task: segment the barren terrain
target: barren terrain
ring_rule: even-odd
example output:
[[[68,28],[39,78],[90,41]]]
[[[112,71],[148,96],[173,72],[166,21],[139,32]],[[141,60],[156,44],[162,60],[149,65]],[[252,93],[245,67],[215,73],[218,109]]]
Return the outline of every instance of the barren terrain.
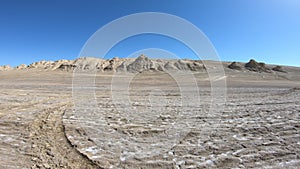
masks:
[[[298,168],[300,164],[300,68],[290,67],[283,67],[284,71],[271,70],[276,66],[259,64],[251,68],[234,63],[233,68],[226,67],[231,63],[224,63],[226,86],[226,101],[223,108],[210,111],[211,105],[213,105],[211,93],[212,88],[210,80],[214,77],[209,77],[200,63],[194,64],[196,69],[189,67],[196,82],[197,88],[185,81],[186,76],[179,77],[186,82],[181,85],[169,74],[156,67],[125,66],[128,71],[118,74],[113,71],[100,71],[96,73],[94,86],[81,86],[79,96],[74,89],[74,66],[62,61],[60,65],[52,65],[51,69],[27,68],[0,71],[0,168],[72,168],[76,169],[87,168]],[[112,85],[117,86],[127,77],[133,77],[127,89],[129,102],[118,102],[124,92],[122,87],[112,91]],[[183,104],[182,85],[186,87],[190,97],[199,92],[200,100],[195,105],[192,97],[186,99],[187,104]],[[147,59],[137,62],[143,65],[148,64]],[[92,98],[89,87],[95,92]],[[117,70],[116,66],[112,65],[112,70]],[[147,69],[154,71],[141,71]]]

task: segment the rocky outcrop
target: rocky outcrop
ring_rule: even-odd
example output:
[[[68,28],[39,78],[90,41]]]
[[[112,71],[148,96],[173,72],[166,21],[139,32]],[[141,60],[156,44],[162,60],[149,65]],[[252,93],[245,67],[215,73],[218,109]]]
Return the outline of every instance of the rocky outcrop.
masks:
[[[201,71],[205,70],[203,63],[199,61],[189,60],[171,60],[151,59],[145,56],[146,55],[142,55],[135,59],[133,58],[115,58],[108,60],[97,58],[91,58],[87,57],[83,58],[79,58],[73,61],[57,61],[52,63],[51,69],[54,70],[70,71],[75,69],[78,70],[86,71],[90,70],[94,70],[102,72],[129,72],[133,73],[147,71],[163,71],[168,70],[187,71]],[[36,66],[30,66],[29,69],[38,67]],[[35,63],[31,65],[36,65]],[[45,63],[42,64],[45,65]]]
[[[73,65],[75,65],[74,68],[75,66],[77,70],[94,70],[100,67],[100,66],[103,61],[103,60],[99,58],[95,58],[85,57],[83,58],[79,58],[74,61]]]
[[[5,66],[0,66],[0,71],[7,71],[13,69],[8,65],[3,65]]]
[[[29,65],[22,64],[14,68],[16,70],[45,70],[72,71],[76,70],[85,71],[112,72],[127,72],[136,73],[146,71],[188,71],[197,72],[206,71],[206,69],[211,67],[205,67],[202,61],[198,60],[189,60],[185,59],[181,60],[177,59],[151,59],[144,55],[140,55],[139,57],[135,58],[115,58],[107,60],[99,58],[85,57],[74,60],[43,61],[35,62]],[[230,69],[239,71],[246,70],[257,72],[264,72],[271,73],[272,71],[281,72],[287,73],[282,66],[276,66],[271,69],[267,67],[265,63],[261,63],[252,59],[243,66],[242,63],[234,62],[226,66]],[[5,66],[0,66],[0,71],[4,71],[13,69],[7,65]],[[212,65],[212,69],[214,68]]]
[[[112,59],[107,61],[104,61],[104,64],[107,66],[104,66],[104,69],[102,65],[103,71],[116,71],[117,69],[124,61],[123,61],[120,59],[116,57]],[[101,70],[101,66],[99,69]]]
[[[140,56],[133,62],[127,66],[127,71],[130,72],[138,72],[147,71],[151,69],[151,70],[155,70],[154,64],[152,60],[151,60],[147,57],[143,55]]]
[[[22,70],[27,69],[27,65],[23,64],[20,65],[14,68],[17,70]]]
[[[240,66],[237,62],[232,62],[229,66],[228,64],[228,68],[236,70],[242,70],[241,64]]]
[[[259,62],[261,63],[254,61],[256,60],[251,59],[248,63],[245,64],[245,68],[251,71],[260,72],[265,72],[269,73],[272,71],[268,68],[267,68],[265,63]]]
[[[76,66],[74,65],[74,61],[70,60],[66,60],[50,61],[46,61],[42,60],[44,61],[35,62],[29,65],[22,64],[14,68],[16,70],[50,70],[73,70]]]
[[[138,72],[149,71],[197,71],[201,71],[205,70],[205,67],[202,62],[193,60],[169,60],[155,59],[151,59],[145,56],[146,55],[142,55],[140,56],[134,60],[125,60],[117,67],[116,71]]]
[[[64,63],[66,64],[62,64],[56,69],[60,70],[65,71],[71,71],[75,69],[76,67],[76,65],[72,64]]]
[[[283,73],[287,73],[283,68],[282,66],[274,66],[276,67],[272,68],[273,71],[282,72]]]
[[[191,63],[187,63],[187,65],[191,71],[199,71],[206,70],[205,66],[203,64],[198,61],[194,61]]]
[[[40,62],[35,62],[27,66],[29,67],[26,68],[31,69],[50,69],[53,65],[54,62],[52,61],[38,61]]]
[[[59,60],[54,62],[53,61],[51,68],[51,70],[57,70],[55,69],[62,70],[69,70],[67,71],[72,70],[77,66],[74,65],[74,61],[72,60]]]

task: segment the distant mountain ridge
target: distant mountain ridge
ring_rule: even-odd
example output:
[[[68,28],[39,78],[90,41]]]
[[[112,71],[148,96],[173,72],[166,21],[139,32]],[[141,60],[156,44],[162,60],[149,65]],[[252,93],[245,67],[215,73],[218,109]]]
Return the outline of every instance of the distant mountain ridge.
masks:
[[[178,71],[190,71],[197,72],[206,71],[206,68],[204,64],[201,60],[186,60],[188,59],[181,60],[177,60],[151,59],[144,55],[140,55],[139,57],[135,58],[115,58],[106,60],[99,58],[84,57],[73,60],[44,61],[35,62],[29,65],[22,64],[14,68],[13,68],[8,65],[0,66],[0,71],[19,70],[49,70],[72,71],[75,69],[85,71],[91,70],[95,70],[101,72],[129,72],[156,71],[163,71],[167,70]],[[270,73],[275,72],[288,73],[282,66],[275,66],[271,67],[263,63],[256,62],[256,61],[252,59],[247,63],[242,63],[232,62],[231,64],[224,62],[224,68],[227,68],[238,71],[242,71],[245,70],[255,72],[260,72]]]

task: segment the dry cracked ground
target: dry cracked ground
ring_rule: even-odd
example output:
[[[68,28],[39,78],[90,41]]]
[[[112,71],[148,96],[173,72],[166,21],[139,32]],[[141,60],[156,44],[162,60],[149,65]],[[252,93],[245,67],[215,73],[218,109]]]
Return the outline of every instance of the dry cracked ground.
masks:
[[[126,74],[115,75],[111,72],[103,73],[97,73],[94,86],[77,86],[76,93],[72,87],[73,74],[71,72],[57,71],[13,70],[0,73],[0,168],[6,169],[27,168],[143,168],[299,168],[300,164],[300,71],[285,73],[243,72],[226,69],[227,93],[223,109],[211,110],[211,90],[210,80],[206,73],[193,73],[196,78],[197,88],[192,87],[187,83],[183,84],[189,91],[191,96],[199,91],[200,97],[200,104],[188,104],[196,101],[191,98],[186,99],[187,104],[182,104],[181,88],[173,77],[166,73],[160,72],[145,72],[134,74],[126,94],[121,87],[112,92],[112,79],[115,86],[132,74]],[[96,91],[91,98],[90,91]],[[126,103],[123,98],[129,98]]]

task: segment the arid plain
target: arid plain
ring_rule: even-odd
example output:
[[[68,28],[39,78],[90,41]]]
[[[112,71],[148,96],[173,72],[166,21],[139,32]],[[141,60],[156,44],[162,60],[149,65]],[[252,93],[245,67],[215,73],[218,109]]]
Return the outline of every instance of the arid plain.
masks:
[[[81,58],[74,61],[38,62],[28,65],[21,65],[15,68],[1,67],[0,76],[0,168],[12,169],[17,168],[167,168],[298,168],[300,164],[300,68],[284,66],[269,65],[252,60],[248,63],[235,63],[223,62],[225,76],[219,77],[211,77],[207,72],[208,67],[200,61],[182,60],[152,60],[143,55],[136,59],[117,59],[105,60],[90,58]],[[221,90],[226,92],[222,109],[211,109],[215,103],[212,99],[211,93],[213,88],[210,82],[224,80],[226,86]],[[169,72],[189,72],[189,76],[193,76],[193,84],[186,80],[188,76],[183,73],[177,79]],[[194,97],[182,98],[184,86],[188,96],[200,95],[200,101],[195,104]],[[113,88],[129,80],[128,88]],[[93,86],[87,86],[90,79],[94,79]],[[75,71],[86,72],[83,76]],[[89,92],[94,92],[92,98]],[[127,94],[128,98],[121,95]]]

